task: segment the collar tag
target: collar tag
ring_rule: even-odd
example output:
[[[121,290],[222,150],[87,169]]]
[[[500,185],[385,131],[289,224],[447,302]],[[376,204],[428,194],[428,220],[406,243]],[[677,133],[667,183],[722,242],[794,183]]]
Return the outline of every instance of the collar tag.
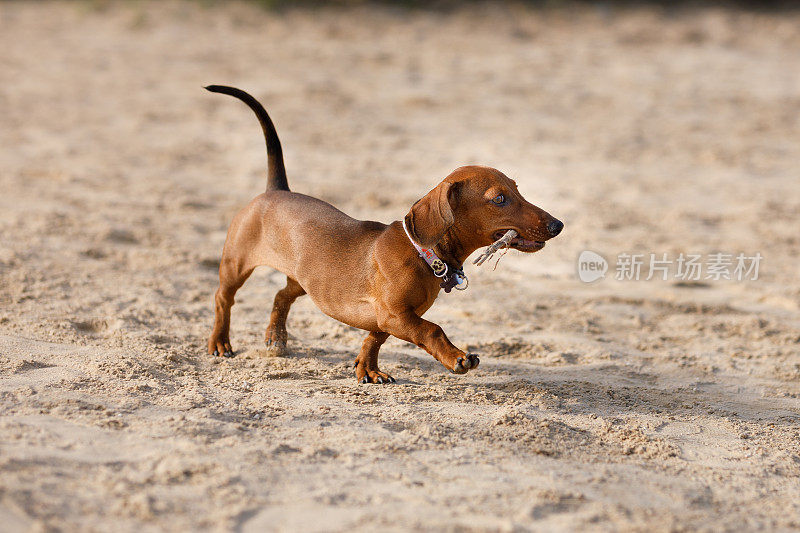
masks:
[[[469,282],[467,277],[462,268],[457,269],[451,268],[430,249],[423,248],[417,244],[411,236],[407,228],[404,219],[402,222],[403,228],[409,240],[419,254],[432,270],[435,276],[442,279],[440,286],[447,294],[454,288],[457,290],[465,290],[468,286]]]
[[[442,278],[446,276],[449,269],[446,263],[443,261],[430,249],[423,248],[414,241],[407,228],[404,219],[402,222],[404,230],[408,238],[418,253],[426,262],[430,267],[436,277]]]

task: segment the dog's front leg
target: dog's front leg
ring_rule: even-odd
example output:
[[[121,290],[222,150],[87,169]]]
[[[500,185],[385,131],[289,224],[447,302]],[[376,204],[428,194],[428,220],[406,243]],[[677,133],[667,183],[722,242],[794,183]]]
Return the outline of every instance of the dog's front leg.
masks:
[[[360,352],[354,363],[355,371],[357,380],[362,383],[375,383],[379,384],[390,383],[395,383],[396,381],[391,375],[381,372],[378,366],[378,356],[381,345],[385,342],[390,334],[383,332],[370,332],[363,344]]]
[[[383,331],[403,340],[410,342],[422,348],[443,364],[447,369],[459,375],[477,367],[480,361],[476,354],[468,354],[453,345],[439,325],[423,319],[415,314],[412,309],[399,313],[385,312],[379,319],[379,325]]]

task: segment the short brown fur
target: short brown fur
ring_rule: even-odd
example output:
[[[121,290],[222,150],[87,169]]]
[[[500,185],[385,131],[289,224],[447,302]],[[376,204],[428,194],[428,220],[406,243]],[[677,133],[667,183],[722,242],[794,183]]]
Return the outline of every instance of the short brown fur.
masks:
[[[275,350],[284,350],[288,339],[285,320],[295,299],[307,293],[324,313],[346,324],[369,332],[355,361],[355,376],[361,382],[382,383],[394,382],[393,378],[378,368],[378,351],[390,334],[421,347],[454,373],[464,373],[479,366],[479,358],[452,345],[440,326],[420,317],[431,307],[440,292],[440,281],[413,247],[399,220],[387,225],[379,222],[356,220],[318,199],[275,187],[282,185],[279,180],[234,216],[224,247],[219,272],[220,283],[215,296],[215,323],[207,345],[209,354],[234,356],[229,336],[231,307],[236,293],[257,266],[271,266],[287,275],[287,285],[277,293],[266,334],[266,345]],[[494,168],[467,165],[456,170],[415,204],[404,219],[416,243],[430,248],[449,265],[458,267],[477,249],[491,244],[509,228],[520,234],[510,245],[524,252],[537,251],[564,226],[546,212],[523,199],[515,182]],[[270,122],[264,129],[271,160],[271,168],[283,169],[280,146]],[[214,85],[208,89],[242,98],[242,90]],[[267,114],[254,99],[249,104],[261,118]],[[496,202],[502,194],[504,204]]]

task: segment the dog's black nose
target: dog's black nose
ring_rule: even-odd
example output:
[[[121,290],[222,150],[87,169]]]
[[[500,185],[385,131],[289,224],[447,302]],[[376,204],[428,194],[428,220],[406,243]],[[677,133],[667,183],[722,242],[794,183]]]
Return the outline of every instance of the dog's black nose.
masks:
[[[564,226],[562,222],[556,219],[554,219],[547,224],[547,229],[551,236],[554,237],[558,235],[562,230]]]

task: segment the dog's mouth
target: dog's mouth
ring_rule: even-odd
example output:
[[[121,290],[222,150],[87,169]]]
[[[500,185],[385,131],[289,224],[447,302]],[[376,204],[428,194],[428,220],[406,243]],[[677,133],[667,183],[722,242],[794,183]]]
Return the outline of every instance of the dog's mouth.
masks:
[[[541,250],[545,245],[545,241],[532,240],[528,240],[521,237],[518,233],[508,244],[509,247],[523,252],[529,253]],[[507,229],[497,231],[492,235],[495,240],[502,238],[509,230]]]

